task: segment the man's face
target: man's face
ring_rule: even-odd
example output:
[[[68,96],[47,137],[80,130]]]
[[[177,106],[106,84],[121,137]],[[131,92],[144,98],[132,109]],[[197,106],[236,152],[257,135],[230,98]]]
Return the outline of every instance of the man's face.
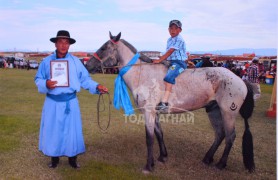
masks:
[[[173,24],[168,28],[169,34],[172,36],[170,37],[175,37],[176,36],[181,32],[181,28],[178,27],[174,24]]]
[[[64,56],[68,51],[70,46],[69,39],[63,38],[58,38],[55,44],[57,50],[57,54],[60,55]]]

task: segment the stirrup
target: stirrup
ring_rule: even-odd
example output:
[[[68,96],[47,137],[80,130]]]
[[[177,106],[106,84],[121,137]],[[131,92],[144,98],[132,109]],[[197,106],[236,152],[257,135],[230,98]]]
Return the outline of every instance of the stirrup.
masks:
[[[168,108],[168,103],[166,102],[167,103],[160,102],[156,107],[155,109],[161,111],[167,110]]]

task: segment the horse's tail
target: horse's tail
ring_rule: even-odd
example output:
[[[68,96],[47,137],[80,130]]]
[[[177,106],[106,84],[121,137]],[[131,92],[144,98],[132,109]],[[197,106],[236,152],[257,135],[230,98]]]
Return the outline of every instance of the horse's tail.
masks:
[[[253,112],[254,107],[253,90],[251,85],[247,82],[245,82],[248,91],[245,99],[240,109],[240,113],[241,115],[244,119],[245,125],[245,129],[243,137],[242,146],[243,161],[245,166],[249,171],[249,172],[253,172],[255,169],[254,157],[253,148],[253,140],[251,132],[249,128],[248,120],[251,116]]]

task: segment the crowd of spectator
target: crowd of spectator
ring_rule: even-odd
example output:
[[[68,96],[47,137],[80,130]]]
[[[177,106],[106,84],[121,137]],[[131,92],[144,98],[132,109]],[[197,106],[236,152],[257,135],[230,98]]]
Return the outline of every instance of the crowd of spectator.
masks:
[[[195,66],[193,65],[195,68],[206,67],[222,67],[226,68],[230,70],[235,74],[244,80],[259,83],[264,83],[266,82],[266,78],[275,78],[276,74],[276,64],[271,64],[271,68],[265,68],[265,67],[262,62],[259,61],[259,58],[256,57],[251,60],[253,61],[248,61],[244,62],[228,60],[223,62],[219,61],[217,61],[211,62],[209,57],[201,57],[201,60],[198,62],[194,62]]]
[[[270,69],[266,69],[262,62],[259,62],[259,59],[255,57],[251,62],[245,62],[243,65],[242,63],[238,61],[233,61],[235,62],[228,61],[217,66],[219,66],[224,67],[231,70],[233,72],[238,76],[244,80],[255,82],[256,80],[256,83],[265,83],[266,78],[270,77],[271,78],[275,78],[276,74],[276,64],[272,64],[271,68]]]

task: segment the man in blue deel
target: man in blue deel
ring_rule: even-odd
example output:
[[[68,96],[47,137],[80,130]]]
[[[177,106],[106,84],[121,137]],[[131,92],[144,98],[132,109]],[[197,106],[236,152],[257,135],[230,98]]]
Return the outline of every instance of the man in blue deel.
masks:
[[[50,168],[56,168],[59,163],[59,157],[64,156],[68,157],[68,160],[71,167],[76,168],[80,167],[77,161],[77,155],[85,152],[85,147],[82,130],[82,125],[79,104],[76,94],[82,88],[87,90],[93,94],[105,93],[109,90],[105,87],[92,80],[87,70],[78,58],[72,55],[68,52],[70,45],[76,42],[72,37],[71,39],[69,32],[64,30],[59,30],[56,37],[50,39],[51,42],[55,43],[56,51],[47,57],[41,62],[34,80],[39,92],[39,93],[46,94],[44,105],[42,110],[40,131],[39,140],[39,149],[44,154],[51,157],[51,161],[49,165]]]

